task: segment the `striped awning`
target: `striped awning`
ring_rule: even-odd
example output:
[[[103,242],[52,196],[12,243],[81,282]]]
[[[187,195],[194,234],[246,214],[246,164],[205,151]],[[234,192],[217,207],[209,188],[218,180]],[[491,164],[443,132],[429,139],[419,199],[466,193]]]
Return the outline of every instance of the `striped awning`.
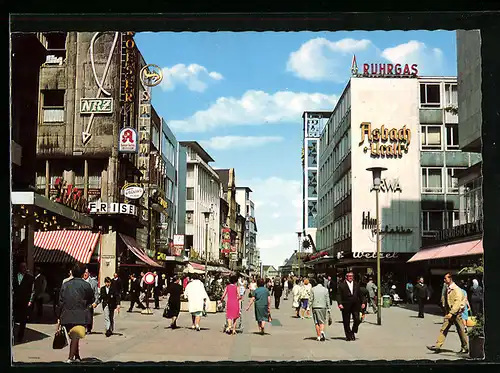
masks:
[[[98,242],[100,234],[87,230],[60,230],[58,231],[47,231],[35,232],[34,237],[34,261],[38,263],[71,263],[78,262],[86,265],[90,260]]]
[[[128,248],[136,257],[147,265],[152,267],[163,268],[163,266],[156,262],[148,256],[144,250],[138,244],[135,239],[129,236],[119,233],[121,238]]]

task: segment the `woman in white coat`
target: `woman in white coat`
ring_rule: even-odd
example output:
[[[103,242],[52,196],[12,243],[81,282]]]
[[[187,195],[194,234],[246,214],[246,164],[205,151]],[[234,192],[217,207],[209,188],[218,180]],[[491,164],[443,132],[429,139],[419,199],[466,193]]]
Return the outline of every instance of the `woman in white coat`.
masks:
[[[301,287],[299,278],[295,278],[294,280],[290,280],[294,282],[294,285],[292,289],[293,302],[292,305],[295,310],[296,314],[296,318],[300,318],[300,310],[301,306],[300,301]]]
[[[184,294],[188,301],[188,309],[192,316],[192,329],[195,330],[200,331],[200,321],[204,311],[206,302],[210,300],[207,293],[204,285],[198,278],[198,276],[194,276],[193,280],[189,282],[185,289]]]

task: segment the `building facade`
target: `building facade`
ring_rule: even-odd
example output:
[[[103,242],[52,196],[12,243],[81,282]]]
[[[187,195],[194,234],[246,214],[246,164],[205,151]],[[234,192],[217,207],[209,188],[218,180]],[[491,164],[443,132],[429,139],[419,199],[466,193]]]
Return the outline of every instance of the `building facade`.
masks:
[[[186,150],[187,157],[186,178],[186,209],[185,242],[186,250],[189,250],[189,256],[194,259],[205,259],[207,252],[209,261],[219,261],[220,234],[220,211],[221,183],[218,174],[212,168],[209,163],[214,161],[206,151],[196,141],[181,141],[180,143]],[[204,212],[210,212],[208,224],[208,237],[206,233],[206,225]]]
[[[303,179],[302,183],[303,187],[302,202],[303,207],[302,212],[302,232],[304,237],[310,236],[315,244],[316,240],[317,223],[318,207],[318,196],[319,146],[319,139],[327,121],[332,113],[323,111],[312,111],[310,112],[304,112],[302,117],[303,121],[303,138],[302,159]],[[305,252],[309,251],[306,248]]]
[[[456,172],[472,164],[474,160],[470,154],[458,150],[457,116],[448,109],[456,98],[456,78],[427,78],[409,75],[402,77],[387,77],[353,76],[345,89],[320,138],[319,187],[318,251],[327,253],[333,257],[337,268],[359,268],[360,272],[372,273],[375,261],[376,243],[375,230],[377,226],[372,176],[369,167],[384,167],[380,192],[380,205],[381,247],[383,254],[383,263],[387,271],[403,272],[401,264],[407,261],[421,246],[423,241],[435,236],[435,231],[458,223],[459,201]]]
[[[242,265],[243,269],[247,271],[254,272],[257,270],[258,266],[255,255],[256,247],[257,225],[256,225],[254,204],[250,197],[250,193],[253,191],[248,187],[240,187],[236,186],[236,201],[239,208],[238,212],[240,216],[244,217],[245,221],[244,237],[242,245],[242,256],[243,254]]]

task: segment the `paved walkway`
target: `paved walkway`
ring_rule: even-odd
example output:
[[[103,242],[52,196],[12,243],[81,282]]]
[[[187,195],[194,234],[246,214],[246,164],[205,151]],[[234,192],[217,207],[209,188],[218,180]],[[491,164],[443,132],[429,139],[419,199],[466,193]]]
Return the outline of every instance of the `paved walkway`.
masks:
[[[139,310],[132,313],[121,312],[116,318],[116,335],[106,338],[104,334],[102,313],[95,314],[95,334],[89,335],[81,342],[81,355],[85,362],[179,361],[251,361],[391,360],[455,360],[465,357],[454,352],[461,349],[456,331],[451,331],[441,354],[435,354],[427,350],[425,346],[434,343],[443,317],[429,314],[423,319],[417,318],[414,311],[397,307],[383,309],[382,326],[376,326],[376,315],[369,314],[361,326],[355,342],[348,342],[344,340],[340,311],[336,307],[333,311],[334,324],[326,330],[327,341],[317,342],[312,319],[297,319],[292,316],[291,300],[283,301],[280,310],[272,309],[273,323],[266,328],[267,335],[258,335],[252,309],[243,315],[244,333],[234,336],[229,336],[222,333],[224,313],[211,314],[202,319],[200,332],[192,331],[189,313],[181,313],[179,321],[181,328],[174,330],[168,329],[169,321],[162,317],[162,310],[154,310],[154,315],[142,315]],[[61,362],[66,359],[68,350],[52,350],[52,340],[55,324],[28,324],[27,341],[13,347],[13,362]]]

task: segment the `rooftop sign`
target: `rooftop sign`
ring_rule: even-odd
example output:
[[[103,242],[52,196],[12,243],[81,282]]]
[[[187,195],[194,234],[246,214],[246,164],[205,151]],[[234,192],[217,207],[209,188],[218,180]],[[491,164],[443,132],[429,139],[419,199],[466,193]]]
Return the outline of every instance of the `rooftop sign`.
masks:
[[[352,76],[357,77],[384,77],[389,78],[394,77],[405,78],[416,78],[418,75],[418,64],[404,64],[398,63],[394,64],[390,63],[364,63],[362,66],[362,71],[359,71],[356,60],[356,56],[354,55],[352,60],[351,71]]]

